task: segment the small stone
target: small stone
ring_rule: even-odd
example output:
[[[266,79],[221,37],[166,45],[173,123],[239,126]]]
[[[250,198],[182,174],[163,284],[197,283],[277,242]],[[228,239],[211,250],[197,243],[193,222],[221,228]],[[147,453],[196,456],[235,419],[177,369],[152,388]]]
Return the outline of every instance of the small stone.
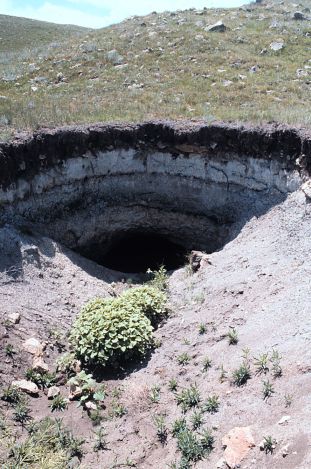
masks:
[[[222,443],[225,447],[224,456],[226,463],[230,468],[236,468],[240,463],[246,456],[251,448],[255,446],[255,443],[251,431],[249,427],[235,427],[222,439]]]
[[[295,13],[294,11],[293,18],[295,20],[304,20],[306,19],[304,14],[302,12],[298,11],[297,11]]]
[[[68,395],[69,400],[74,400],[82,396],[83,390],[82,392],[82,388],[73,384],[70,384],[70,390],[69,397]]]
[[[107,54],[107,60],[113,64],[114,65],[120,65],[122,64],[124,59],[123,58],[117,51],[117,50],[113,49],[115,50],[110,50]]]
[[[270,45],[270,49],[274,51],[279,51],[283,49],[284,49],[284,42],[280,42],[282,41],[278,42],[272,42]]]
[[[219,21],[214,24],[210,25],[205,28],[205,31],[210,32],[222,32],[226,31],[227,28],[222,21]]]
[[[52,399],[57,396],[60,395],[60,388],[56,386],[50,386],[52,387],[48,388],[48,392],[47,395],[48,399]]]
[[[18,324],[20,321],[21,317],[20,313],[12,313],[8,315],[8,320],[13,324]]]
[[[43,353],[44,348],[43,346],[38,339],[34,338],[28,338],[23,344],[23,348],[29,353],[37,356],[41,356]]]
[[[47,363],[46,364],[41,356],[35,356],[33,360],[33,363],[32,368],[36,371],[43,373],[45,373],[49,371],[49,367]]]
[[[301,188],[305,195],[307,199],[311,200],[311,180],[308,180],[308,181],[304,183],[301,187]]]
[[[285,458],[289,453],[289,444],[284,445],[281,449],[281,453],[283,458]]]
[[[85,408],[88,410],[97,410],[97,407],[95,403],[91,401],[89,401],[85,403]]]
[[[278,424],[281,425],[287,424],[291,418],[290,416],[286,415],[284,416],[279,420]]]
[[[11,386],[19,389],[22,391],[34,396],[38,395],[39,391],[39,390],[38,386],[34,383],[30,381],[24,379],[22,380],[17,380],[12,382]]]
[[[226,462],[224,458],[221,458],[221,460],[220,458],[216,464],[216,468],[219,469],[225,469],[227,467]]]

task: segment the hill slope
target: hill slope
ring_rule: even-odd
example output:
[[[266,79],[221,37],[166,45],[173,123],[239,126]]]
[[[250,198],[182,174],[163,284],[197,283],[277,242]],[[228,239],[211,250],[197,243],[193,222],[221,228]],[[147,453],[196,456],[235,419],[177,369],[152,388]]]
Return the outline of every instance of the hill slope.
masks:
[[[310,14],[305,0],[298,6],[286,1],[251,5],[237,9],[215,9],[179,11],[175,13],[153,13],[145,17],[134,17],[119,24],[99,30],[91,30],[81,34],[82,29],[48,25],[37,29],[29,35],[31,46],[26,51],[19,49],[10,55],[3,51],[0,57],[0,123],[3,132],[9,133],[16,129],[35,128],[39,126],[112,120],[133,121],[156,118],[191,118],[207,120],[275,121],[310,124],[310,113],[305,112],[310,95],[311,72],[310,51]],[[223,21],[227,29],[223,32],[211,32],[206,29],[217,21]],[[7,50],[12,50],[12,34],[4,38]],[[294,19],[294,13],[299,7],[304,19]],[[2,22],[13,21],[8,17],[3,17]]]

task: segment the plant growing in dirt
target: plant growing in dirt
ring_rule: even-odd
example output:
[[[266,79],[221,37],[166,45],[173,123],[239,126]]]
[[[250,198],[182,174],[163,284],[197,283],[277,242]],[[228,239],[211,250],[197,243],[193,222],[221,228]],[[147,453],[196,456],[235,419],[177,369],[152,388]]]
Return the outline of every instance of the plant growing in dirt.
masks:
[[[204,430],[201,435],[197,435],[192,431],[186,428],[177,434],[177,446],[182,455],[181,463],[185,465],[181,467],[188,467],[184,464],[188,463],[189,468],[189,463],[196,462],[206,457],[213,450],[214,439],[210,430]]]
[[[109,415],[113,418],[115,417],[120,418],[127,414],[127,410],[125,406],[119,402],[113,401],[111,407],[111,411],[110,409]]]
[[[74,324],[70,336],[70,340],[77,358],[90,365],[114,365],[118,362],[144,356],[153,343],[153,328],[151,322],[155,324],[164,315],[166,298],[164,293],[155,288],[147,286],[128,289],[119,298],[97,299],[92,301],[84,307]]]
[[[67,352],[59,357],[56,362],[56,371],[63,374],[68,378],[69,378],[75,375],[79,367],[79,363],[77,359],[75,357],[73,353]]]
[[[50,387],[55,384],[56,378],[56,377],[55,373],[52,373],[34,370],[33,368],[29,368],[26,372],[25,376],[27,380],[31,381],[37,385],[40,389],[45,389]]]
[[[271,435],[269,436],[264,437],[263,441],[262,448],[265,452],[267,455],[268,453],[272,454],[275,448],[277,443],[276,439],[274,439]]]
[[[269,355],[268,353],[264,353],[257,358],[255,358],[254,364],[256,368],[256,373],[259,374],[266,374],[268,371],[269,373],[269,365],[268,367],[269,361]]]
[[[205,323],[200,323],[198,329],[199,335],[204,335],[207,331],[207,327]]]
[[[249,365],[248,363],[244,361],[240,366],[240,367],[235,370],[234,371],[232,377],[233,384],[237,386],[241,386],[247,383],[247,381],[251,378],[251,374]]]
[[[270,360],[272,364],[272,372],[274,377],[277,378],[282,376],[282,369],[280,363],[282,358],[277,350],[273,349],[271,358],[270,359]]]
[[[23,394],[22,393],[17,387],[13,386],[9,386],[9,387],[3,390],[3,395],[2,393],[1,399],[7,403],[15,405],[21,402],[24,398]]]
[[[187,423],[185,418],[178,418],[173,422],[172,429],[172,434],[175,438],[183,429],[184,431],[187,427]]]
[[[203,361],[202,371],[205,372],[207,372],[210,367],[211,369],[212,362],[211,360],[208,356],[204,358]]]
[[[68,405],[68,401],[62,395],[58,395],[54,397],[50,405],[51,411],[62,411],[62,412],[66,409]]]
[[[185,352],[181,354],[177,357],[177,363],[180,365],[185,365],[189,363],[191,359],[191,358],[188,353]]]
[[[291,394],[286,394],[284,395],[285,407],[287,408],[291,406],[292,404],[293,399],[293,395]]]
[[[227,379],[228,372],[224,369],[224,365],[222,364],[220,368],[220,371],[219,382],[222,383]]]
[[[263,389],[262,391],[263,395],[263,399],[266,400],[270,397],[271,397],[274,392],[275,392],[272,384],[271,384],[268,379],[267,381],[263,381]]]
[[[178,387],[177,379],[173,378],[169,381],[168,385],[168,389],[172,392],[176,392]]]
[[[183,412],[188,412],[186,411],[193,407],[197,407],[201,400],[200,392],[199,391],[196,385],[195,384],[188,387],[190,388],[183,389],[180,393],[176,395],[177,404],[181,406]]]
[[[25,402],[21,402],[16,405],[13,415],[13,420],[19,423],[23,426],[32,418],[30,414],[30,409]]]
[[[158,289],[161,291],[163,291],[167,290],[168,286],[168,278],[167,271],[163,265],[157,270],[152,271],[151,269],[147,269],[147,273],[151,278],[148,282],[149,285]]]
[[[94,379],[93,378],[92,374],[88,374],[83,370],[75,376],[69,379],[68,383],[71,389],[74,391],[77,389],[79,390],[79,405],[85,406],[88,401],[97,401],[102,402],[105,398],[106,395],[104,386],[98,387]]]
[[[93,448],[94,451],[96,452],[107,449],[107,444],[106,440],[107,432],[106,434],[103,427],[100,427],[98,431],[94,432],[95,434],[95,442]]]
[[[202,410],[198,410],[200,411],[194,411],[194,412],[190,418],[190,421],[192,425],[192,429],[195,430],[196,430],[201,427],[204,423],[204,418]]]
[[[161,391],[160,386],[156,385],[155,385],[151,388],[149,396],[151,402],[154,403],[154,404],[159,402],[160,400],[160,395]]]
[[[16,354],[16,352],[12,344],[7,344],[5,347],[4,351],[6,356],[12,359],[13,359],[15,354]]]
[[[203,403],[202,410],[205,412],[211,413],[215,413],[218,412],[220,404],[219,401],[219,396],[215,395],[213,395],[207,398],[207,400]]]
[[[227,334],[228,339],[229,343],[229,345],[235,345],[237,344],[239,339],[238,338],[238,334],[235,328],[229,328],[229,330]]]
[[[168,431],[166,424],[165,419],[163,415],[156,415],[154,418],[154,422],[156,427],[157,435],[158,438],[162,445],[165,445],[166,441],[167,441]]]

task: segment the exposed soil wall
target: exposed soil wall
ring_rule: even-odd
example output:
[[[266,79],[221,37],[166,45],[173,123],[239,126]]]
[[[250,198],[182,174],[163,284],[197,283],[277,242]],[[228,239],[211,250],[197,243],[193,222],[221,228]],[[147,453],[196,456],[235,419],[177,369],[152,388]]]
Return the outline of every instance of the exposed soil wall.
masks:
[[[9,143],[0,145],[0,222],[31,222],[41,231],[74,249],[87,250],[88,246],[99,244],[109,246],[114,238],[132,232],[158,233],[191,249],[197,248],[212,251],[220,248],[234,233],[238,224],[253,216],[263,213],[299,187],[304,172],[308,170],[311,151],[311,136],[304,131],[277,126],[257,128],[220,124],[209,126],[198,123],[149,122],[137,125],[101,125],[64,128],[42,131],[30,136],[25,135]]]

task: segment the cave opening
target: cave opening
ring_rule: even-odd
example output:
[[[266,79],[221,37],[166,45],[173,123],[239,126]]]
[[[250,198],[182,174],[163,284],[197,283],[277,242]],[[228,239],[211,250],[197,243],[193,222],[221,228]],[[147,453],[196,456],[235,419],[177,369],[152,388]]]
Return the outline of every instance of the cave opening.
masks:
[[[88,247],[88,252],[83,254],[90,259],[101,265],[110,269],[126,273],[146,273],[147,269],[156,270],[161,266],[165,266],[166,270],[175,270],[185,265],[189,251],[183,246],[162,235],[138,232],[140,233],[125,233],[115,237],[115,239],[108,248],[102,244],[94,244]]]

